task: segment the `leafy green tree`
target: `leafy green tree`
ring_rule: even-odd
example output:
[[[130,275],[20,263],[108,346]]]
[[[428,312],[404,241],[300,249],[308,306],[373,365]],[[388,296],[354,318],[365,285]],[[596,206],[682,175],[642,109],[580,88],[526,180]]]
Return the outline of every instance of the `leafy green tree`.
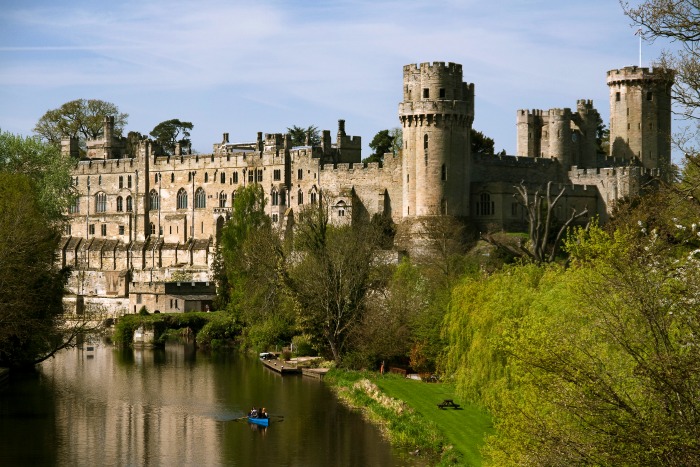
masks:
[[[0,172],[0,223],[0,366],[11,367],[31,366],[43,360],[71,342],[74,336],[64,342],[60,330],[61,324],[63,288],[67,279],[68,271],[58,269],[53,261],[59,238],[57,226],[44,215],[44,209],[38,197],[35,183],[27,175],[4,172]]]
[[[100,138],[103,133],[105,117],[114,116],[114,131],[116,136],[121,135],[128,118],[128,114],[119,112],[118,107],[114,104],[100,100],[92,99],[78,99],[63,104],[61,107],[47,111],[39,120],[34,128],[34,132],[47,142],[59,148],[62,137],[75,137],[81,139],[81,147],[85,148],[85,140]]]
[[[168,154],[174,154],[176,143],[180,143],[184,146],[190,145],[190,132],[193,128],[192,122],[184,122],[177,119],[171,119],[160,123],[154,127],[150,134],[154,139],[162,148]]]
[[[68,157],[64,157],[56,146],[47,144],[34,137],[25,137],[0,131],[0,172],[26,175],[31,179],[34,185],[34,194],[44,217],[53,222],[61,220],[68,207],[73,200],[74,195],[71,182],[71,171],[76,163]]]
[[[321,139],[319,130],[316,126],[312,125],[305,128],[294,125],[293,127],[287,128],[289,134],[290,134],[292,146],[304,146],[308,145],[313,146],[317,146],[321,144]]]
[[[240,320],[246,327],[244,336],[252,347],[261,349],[291,339],[294,322],[293,308],[285,294],[278,265],[283,257],[282,244],[278,233],[272,227],[270,219],[264,212],[265,202],[264,191],[260,185],[253,184],[236,191],[231,219],[225,224],[221,237],[220,257],[216,262],[216,272],[221,292],[225,295],[217,300],[217,305],[227,304],[227,310]]]
[[[470,131],[471,135],[471,150],[472,154],[477,154],[487,156],[494,156],[494,141],[492,138],[488,137],[481,132],[476,130],[472,128]]]
[[[402,149],[403,141],[401,128],[396,127],[391,129],[382,130],[377,133],[369,145],[373,152],[369,157],[362,160],[366,163],[373,162],[383,162],[384,155],[387,153],[391,153],[394,155],[398,155],[400,150]]]
[[[311,206],[303,211],[295,236],[296,254],[288,256],[284,280],[297,305],[297,319],[302,331],[316,338],[316,343],[323,346],[322,350],[340,364],[351,335],[361,323],[366,309],[368,297],[377,279],[373,274],[375,270],[373,258],[378,246],[370,240],[376,237],[371,232],[371,223],[339,227],[329,225],[326,205],[322,203],[317,206]]]

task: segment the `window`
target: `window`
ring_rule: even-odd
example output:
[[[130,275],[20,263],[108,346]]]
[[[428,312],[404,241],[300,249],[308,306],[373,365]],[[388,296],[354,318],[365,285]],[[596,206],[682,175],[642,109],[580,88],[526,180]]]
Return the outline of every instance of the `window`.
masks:
[[[131,196],[127,196],[126,201],[126,211],[128,212],[132,212],[133,210],[133,201]]]
[[[220,175],[220,182],[221,184],[225,184],[226,181],[226,177],[225,172],[221,172]]]
[[[150,233],[151,235],[155,235],[156,231],[155,224],[151,222],[149,225],[150,229]]]
[[[248,171],[248,183],[253,183],[254,179],[254,170],[252,169]]]
[[[297,178],[300,180],[304,179],[303,178],[303,169],[298,169],[297,174]]]
[[[158,192],[154,189],[150,191],[149,196],[149,209],[152,210],[158,210],[159,208],[159,197]]]
[[[182,188],[178,191],[177,196],[177,209],[186,209],[187,207],[187,192],[183,189],[185,188]]]
[[[226,193],[222,191],[219,195],[219,207],[226,207],[227,195]]]
[[[311,192],[310,195],[310,203],[314,205],[317,204],[317,193],[315,192]]]
[[[446,181],[447,176],[446,173],[446,165],[444,164],[442,164],[441,171],[441,179],[442,181]]]
[[[133,176],[129,175],[127,177],[127,187],[130,188],[132,187],[132,177]]]
[[[71,236],[71,226],[69,223],[67,226],[66,224],[64,231],[67,236]]]
[[[116,200],[116,208],[117,212],[122,212],[123,210],[123,198],[120,196],[118,196]]]
[[[276,181],[280,181],[281,179],[281,170],[279,169],[274,169],[273,172],[273,180]]]
[[[344,202],[343,201],[339,201],[337,205],[336,204],[337,212],[339,217],[344,217],[345,215],[345,210],[346,206]]]
[[[273,213],[272,216],[272,221],[276,223],[277,222],[279,221],[279,217],[277,213]]]
[[[281,190],[280,191],[280,204],[284,206],[286,205],[286,193],[284,189],[283,189]]]
[[[303,203],[303,193],[300,189],[297,194],[298,198],[298,205],[304,204]]]
[[[275,190],[273,190],[271,194],[271,204],[274,206],[278,206],[279,204],[279,193]]]
[[[188,172],[188,182],[191,182],[192,180],[192,176],[193,176],[192,172]]]
[[[95,208],[96,212],[100,212],[101,213],[106,211],[106,194],[103,192],[98,192],[95,196]]]
[[[615,99],[618,103],[621,99],[621,94],[620,92],[616,92]]]
[[[124,180],[123,181],[123,176],[119,176],[118,181],[119,190],[123,188],[123,184]]]
[[[101,234],[104,238],[107,234],[107,226],[106,224],[102,224],[101,227]]]
[[[439,96],[442,100],[443,99],[446,97],[446,93],[444,88],[440,88],[439,91]]]
[[[70,213],[79,213],[80,211],[80,198],[78,197],[76,197],[73,203],[70,205],[69,210]]]
[[[263,181],[263,169],[258,169],[257,172],[257,177],[256,182],[260,183],[261,182]]]
[[[102,181],[102,177],[100,174],[98,177],[98,185],[100,185],[101,187]]]
[[[94,224],[90,224],[88,228],[89,235],[95,235],[95,228]]]
[[[238,173],[236,170],[233,174],[233,183],[236,184],[238,183]]]
[[[159,180],[159,175],[160,174],[156,173],[154,175],[154,183],[156,183],[157,184]]]
[[[170,176],[171,183],[174,183],[175,179],[174,173],[171,173],[171,178]]]
[[[427,88],[423,88],[423,98],[425,99],[429,98],[429,89]]]
[[[482,193],[480,196],[479,201],[477,205],[477,215],[484,216],[489,216],[494,214],[495,210],[495,206],[493,201],[491,201],[490,194],[486,193]]]
[[[425,134],[424,137],[424,163],[426,167],[428,164],[428,146],[429,138],[427,134]]]
[[[124,235],[125,233],[125,229],[124,225],[119,225],[118,228],[119,235]]]
[[[647,91],[646,96],[646,100],[648,101],[652,101],[653,99],[653,92],[649,91]]]
[[[196,190],[195,195],[195,208],[202,209],[206,207],[206,193],[201,187]]]
[[[205,172],[204,177],[204,182],[207,183],[208,183],[208,173]]]

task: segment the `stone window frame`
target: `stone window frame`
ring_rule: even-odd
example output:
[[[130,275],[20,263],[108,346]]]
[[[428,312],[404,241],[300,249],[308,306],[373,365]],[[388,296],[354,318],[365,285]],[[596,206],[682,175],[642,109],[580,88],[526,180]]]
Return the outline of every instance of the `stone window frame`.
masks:
[[[160,198],[157,191],[153,188],[149,193],[149,210],[159,210],[160,206]]]
[[[195,209],[205,209],[206,207],[206,194],[205,190],[201,187],[199,187],[195,192],[195,201],[194,199],[195,204],[194,205]]]
[[[103,213],[106,212],[107,202],[107,196],[105,192],[101,191],[95,194],[95,212],[99,213]]]
[[[177,193],[176,197],[177,201],[177,209],[187,209],[188,201],[187,191],[183,188],[180,188]]]
[[[128,195],[126,198],[126,211],[129,212],[133,212],[133,199],[131,195]]]
[[[123,200],[122,196],[117,196],[116,201],[116,211],[119,212],[123,212]]]

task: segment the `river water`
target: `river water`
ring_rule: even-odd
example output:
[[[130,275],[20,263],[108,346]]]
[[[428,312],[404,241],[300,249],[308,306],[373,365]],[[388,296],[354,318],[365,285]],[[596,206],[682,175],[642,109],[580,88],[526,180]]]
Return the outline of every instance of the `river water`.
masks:
[[[93,351],[74,349],[63,351],[54,358],[41,364],[36,374],[13,377],[0,396],[0,465],[113,466],[224,466],[392,466],[415,465],[416,459],[395,450],[381,437],[377,428],[364,421],[359,414],[341,405],[324,383],[301,376],[281,376],[263,367],[257,359],[237,353],[205,354],[185,345],[167,345],[165,349],[120,350],[99,344]],[[257,428],[240,419],[253,405],[266,407],[272,417],[268,429]]]

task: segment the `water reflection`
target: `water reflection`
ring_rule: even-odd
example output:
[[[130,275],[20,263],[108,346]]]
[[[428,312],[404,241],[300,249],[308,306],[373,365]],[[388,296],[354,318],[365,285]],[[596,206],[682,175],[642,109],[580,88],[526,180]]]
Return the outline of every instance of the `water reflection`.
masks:
[[[414,459],[397,455],[380,436],[377,429],[367,424],[355,413],[338,404],[328,389],[318,381],[295,376],[283,378],[264,368],[254,359],[235,354],[210,355],[199,353],[191,346],[172,345],[160,350],[118,351],[108,346],[97,346],[93,352],[70,350],[43,364],[36,374],[11,381],[7,390],[0,395],[0,465],[274,465],[297,466],[362,465],[412,465]],[[270,428],[250,424],[243,418],[252,405],[266,407],[271,416]]]

